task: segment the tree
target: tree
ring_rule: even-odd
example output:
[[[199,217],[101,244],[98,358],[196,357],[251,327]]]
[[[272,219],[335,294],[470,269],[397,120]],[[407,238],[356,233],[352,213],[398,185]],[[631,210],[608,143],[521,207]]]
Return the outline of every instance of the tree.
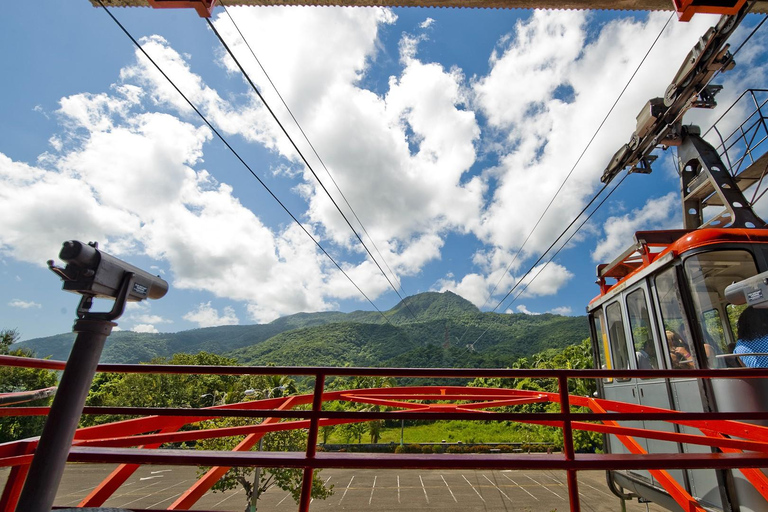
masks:
[[[584,339],[582,343],[568,346],[562,350],[550,349],[534,355],[530,359],[520,358],[511,366],[516,369],[525,368],[548,369],[587,369],[593,367],[590,339]],[[515,379],[478,378],[469,384],[476,387],[496,387],[556,393],[559,389],[556,379],[527,378]],[[602,435],[595,432],[574,430],[574,447],[577,451],[592,452],[602,448]],[[559,429],[543,426],[528,425],[517,427],[532,431],[539,441],[548,441],[562,447],[562,435]],[[581,396],[592,396],[597,387],[594,379],[569,379],[568,383],[569,393]],[[560,403],[534,403],[503,408],[510,412],[560,412]]]
[[[357,440],[359,445],[362,441],[362,437],[368,429],[368,426],[362,422],[352,422],[338,425],[337,430],[340,436],[344,439],[345,443],[349,444],[353,440]]]
[[[213,487],[214,492],[230,490],[242,486],[246,496],[246,512],[255,512],[261,495],[274,486],[289,492],[296,503],[300,500],[303,470],[294,468],[267,468],[237,467],[229,470]],[[259,443],[257,449],[267,451],[306,451],[307,430],[286,430],[266,434]],[[204,450],[231,450],[242,440],[243,436],[208,439],[197,441],[196,448]],[[333,485],[326,487],[319,476],[319,471],[314,471],[313,476],[311,497],[317,499],[325,499],[333,494]],[[206,427],[226,427],[248,425],[252,420],[246,418],[222,418],[203,422]],[[200,474],[211,468],[201,467]]]
[[[386,388],[396,387],[397,383],[395,378],[379,376],[356,376],[347,378],[341,377],[334,379],[327,388],[332,390],[355,389]],[[367,432],[370,436],[371,443],[376,444],[379,439],[383,425],[383,420],[377,419],[362,423],[354,423],[342,424],[335,428],[348,443],[352,439],[357,439],[359,444],[362,440],[362,435]],[[366,412],[379,412],[383,409],[379,405],[351,404],[347,401],[329,405],[337,410],[361,411]],[[334,428],[329,428],[321,431],[324,441],[327,442],[327,437]]]
[[[294,500],[299,503],[303,473],[302,469],[249,467],[247,468],[232,468],[214,485],[213,490],[223,491],[242,486],[246,496],[246,512],[255,512],[261,495],[271,487],[276,486],[291,493]],[[295,381],[288,376],[272,375],[253,375],[241,377],[232,388],[230,396],[237,401],[277,398],[298,393]],[[305,430],[288,430],[268,433],[259,441],[257,450],[276,451],[305,451],[307,434]],[[196,448],[206,450],[232,450],[244,437],[238,436],[229,438],[207,439],[197,441]],[[207,428],[215,428],[248,425],[254,421],[249,418],[220,418],[200,423]],[[332,494],[332,486],[326,488],[315,471],[313,478],[311,497],[319,499],[324,499]],[[204,473],[209,468],[200,468]]]
[[[166,407],[190,407],[197,408],[211,406],[213,401],[220,403],[226,401],[232,402],[242,395],[247,385],[241,382],[243,378],[233,375],[163,374],[97,374],[92,384],[86,404],[90,406]],[[170,358],[154,358],[151,364],[188,365],[237,365],[237,360],[205,352],[194,354],[177,353]],[[115,416],[85,417],[81,422],[81,427],[121,419]]]
[[[21,368],[4,366],[0,368],[0,393],[31,391],[55,386],[57,382],[56,372],[42,369]],[[40,435],[45,421],[45,416],[31,416],[27,417],[0,417],[0,443]],[[0,335],[0,355],[7,355],[19,357],[34,357],[34,352],[24,348],[13,348],[19,337],[19,333],[15,330],[1,330]],[[31,406],[43,406],[50,405],[51,398],[47,398],[28,403]]]

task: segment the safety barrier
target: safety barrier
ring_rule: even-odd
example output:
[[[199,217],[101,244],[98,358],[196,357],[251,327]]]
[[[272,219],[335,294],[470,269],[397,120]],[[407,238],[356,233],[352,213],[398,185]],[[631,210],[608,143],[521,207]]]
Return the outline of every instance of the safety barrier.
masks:
[[[122,373],[225,375],[283,375],[314,377],[314,393],[220,405],[204,408],[84,407],[83,414],[143,416],[138,418],[79,429],[69,453],[69,462],[120,463],[119,467],[79,504],[83,507],[100,506],[142,464],[198,465],[212,467],[167,510],[187,510],[232,467],[287,467],[304,469],[299,511],[309,511],[313,470],[322,468],[445,469],[545,469],[566,471],[571,511],[580,511],[577,472],[584,470],[610,470],[647,469],[684,510],[704,511],[684,487],[670,477],[666,470],[702,468],[725,469],[738,468],[768,502],[768,478],[757,468],[768,467],[768,428],[744,422],[768,419],[768,412],[725,413],[687,413],[568,394],[569,379],[630,378],[680,378],[680,370],[571,370],[437,369],[143,365],[102,364],[97,368],[99,372]],[[554,455],[532,454],[374,454],[317,452],[318,429],[326,425],[402,418],[410,420],[455,420],[512,421],[561,428],[564,452]],[[449,386],[423,386],[325,391],[326,377],[362,377],[552,379],[558,383],[558,393],[511,389]],[[26,439],[0,445],[0,467],[12,467],[0,503],[0,510],[14,510],[38,440]],[[266,432],[301,428],[309,431],[306,452],[272,452],[250,451]],[[616,436],[630,453],[623,454],[577,454],[574,450],[573,430],[591,431]],[[231,452],[160,449],[161,444],[245,435],[244,440]],[[635,439],[646,438],[714,447],[713,453],[647,453]],[[685,375],[700,378],[768,378],[768,369],[746,369],[686,370]],[[182,432],[184,425],[222,417],[263,418],[259,424]],[[619,421],[657,420],[700,429],[701,435],[623,427]],[[65,362],[0,356],[0,366],[63,370]],[[341,401],[385,407],[388,411],[323,411],[323,403]],[[510,412],[507,407],[533,403],[559,403],[559,412],[532,413]],[[48,407],[0,407],[0,416],[47,415]],[[311,405],[311,409],[295,409]]]

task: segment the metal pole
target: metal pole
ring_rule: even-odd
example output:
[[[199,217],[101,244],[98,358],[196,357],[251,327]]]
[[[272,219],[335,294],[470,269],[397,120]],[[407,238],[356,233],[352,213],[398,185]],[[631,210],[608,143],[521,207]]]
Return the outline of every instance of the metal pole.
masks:
[[[117,324],[107,320],[80,319],[75,322],[74,332],[78,333],[42,433],[16,510],[20,512],[47,512],[51,510],[75,433],[106,339]]]
[[[306,456],[309,460],[315,458],[320,415],[322,411],[325,375],[321,373],[316,376],[313,399],[312,414],[308,436]],[[299,509],[300,512],[308,512],[311,499],[312,485],[314,472],[312,467],[305,467],[303,473],[302,490],[300,498]]]
[[[570,406],[568,390],[568,379],[565,375],[558,378],[560,400],[561,404],[561,411],[566,417],[563,423],[564,449],[564,453],[566,461],[573,461],[575,457],[573,442],[573,435],[570,414]],[[574,469],[569,468],[567,471],[567,479],[569,494],[570,508],[571,512],[580,512],[580,505],[577,475]]]
[[[256,512],[257,508],[258,501],[260,498],[260,489],[261,467],[257,466],[255,469],[253,489],[252,496],[249,505],[248,512]],[[262,452],[263,444],[263,437],[259,439],[258,444],[257,450]]]

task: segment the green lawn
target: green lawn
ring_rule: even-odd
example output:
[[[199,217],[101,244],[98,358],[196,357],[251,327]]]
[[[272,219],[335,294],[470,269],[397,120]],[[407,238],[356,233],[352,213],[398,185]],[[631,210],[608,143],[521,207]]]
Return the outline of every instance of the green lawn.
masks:
[[[543,427],[517,424],[504,421],[500,422],[445,421],[413,425],[404,427],[404,444],[415,443],[447,442],[478,443],[550,442],[554,439],[551,429],[545,431]],[[381,431],[379,442],[384,443],[394,442],[399,444],[401,432],[399,428],[386,428]],[[330,435],[328,442],[332,444],[348,442],[337,431]],[[362,437],[362,443],[370,443],[370,435],[366,432]],[[356,438],[349,441],[356,442]]]

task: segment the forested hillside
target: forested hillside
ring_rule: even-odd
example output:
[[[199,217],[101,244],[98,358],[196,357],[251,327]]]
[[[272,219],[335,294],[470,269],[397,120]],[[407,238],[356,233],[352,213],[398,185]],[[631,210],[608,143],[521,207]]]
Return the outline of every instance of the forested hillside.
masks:
[[[368,311],[301,313],[280,318],[268,324],[216,327],[172,333],[149,334],[124,331],[115,332],[108,338],[101,362],[137,363],[182,352],[191,353],[202,351],[234,357],[243,364],[261,365],[265,364],[290,365],[442,367],[506,367],[517,359],[551,348],[563,348],[589,337],[586,317],[567,317],[547,314],[542,315],[482,313],[473,304],[450,292],[441,293],[429,292],[410,297],[383,314]],[[41,357],[66,360],[74,340],[74,333],[26,341],[21,344]]]

